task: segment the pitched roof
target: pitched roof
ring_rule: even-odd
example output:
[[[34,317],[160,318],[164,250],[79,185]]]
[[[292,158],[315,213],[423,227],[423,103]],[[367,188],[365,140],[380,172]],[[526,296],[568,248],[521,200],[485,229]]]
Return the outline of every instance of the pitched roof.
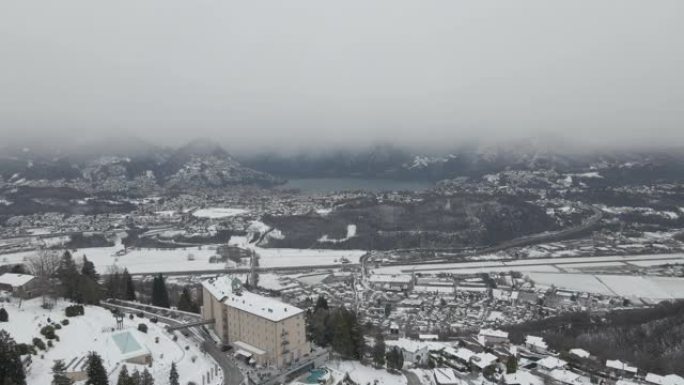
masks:
[[[30,281],[35,278],[35,276],[27,274],[3,273],[5,274],[0,275],[0,284],[4,284],[12,286],[14,288],[22,286]]]

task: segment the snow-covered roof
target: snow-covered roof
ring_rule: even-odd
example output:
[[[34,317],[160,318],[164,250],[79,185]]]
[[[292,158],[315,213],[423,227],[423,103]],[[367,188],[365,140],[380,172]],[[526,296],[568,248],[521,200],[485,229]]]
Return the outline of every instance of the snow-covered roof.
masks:
[[[239,281],[227,275],[220,277],[207,280],[202,282],[203,287],[212,295],[220,301],[227,305],[271,321],[277,322],[305,312],[303,310],[275,299],[263,296],[249,292],[243,289],[233,292],[233,288],[238,289],[240,285]]]
[[[461,384],[461,380],[457,377],[453,369],[449,368],[435,368],[433,371],[436,383],[439,385],[457,385]]]
[[[542,337],[541,337],[529,335],[526,338],[525,343],[539,348],[546,349],[548,348],[548,346]]]
[[[489,337],[504,338],[508,338],[508,332],[502,331],[503,330],[489,329],[481,329],[479,333],[479,336]]]
[[[419,334],[419,339],[422,340],[437,340],[439,339],[438,335],[432,334]]]
[[[545,369],[550,370],[564,367],[567,363],[566,361],[557,358],[552,356],[547,356],[537,362],[537,365]]]
[[[652,373],[648,373],[645,378],[645,381],[657,385],[684,385],[684,378],[674,374],[663,376]]]
[[[626,372],[635,373],[639,370],[636,367],[630,366],[626,363],[624,363],[619,360],[607,360],[606,363],[606,367],[609,368],[625,371]]]
[[[24,285],[30,281],[35,278],[35,276],[27,274],[3,273],[5,274],[0,275],[0,284],[8,285],[14,288],[19,287]]]
[[[590,353],[588,351],[578,348],[574,348],[569,351],[569,353],[578,357],[582,358],[586,358],[590,357]]]
[[[412,275],[400,275],[380,274],[370,275],[369,282],[386,283],[399,283],[406,284],[410,283],[412,279]]]
[[[428,351],[428,345],[424,342],[422,342],[405,338],[400,338],[397,340],[390,340],[386,341],[386,346],[395,346],[407,352],[416,353],[422,350]]]
[[[549,373],[549,376],[554,379],[561,383],[566,384],[578,384],[576,385],[585,384],[580,375],[568,370],[562,369],[555,369]]]
[[[481,369],[482,369],[492,364],[497,360],[496,356],[490,353],[477,353],[479,354],[474,354],[472,357],[472,363]]]
[[[505,385],[543,385],[544,383],[543,379],[540,378],[527,371],[520,370],[515,373],[505,374],[503,379]]]

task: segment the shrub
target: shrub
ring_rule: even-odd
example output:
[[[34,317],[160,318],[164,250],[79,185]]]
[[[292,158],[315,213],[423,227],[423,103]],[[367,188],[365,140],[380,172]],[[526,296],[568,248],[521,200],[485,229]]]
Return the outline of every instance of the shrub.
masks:
[[[144,317],[144,313],[143,312],[139,312],[135,315],[137,315],[137,317],[142,318]]]
[[[152,317],[150,320],[151,322],[156,324],[158,321],[158,317]]]
[[[47,342],[47,346],[48,348],[52,348],[53,346],[52,340],[48,340]]]
[[[69,320],[67,319],[65,319],[61,321],[61,324],[65,326],[69,325]]]
[[[19,355],[32,354],[36,354],[36,350],[34,346],[28,344],[22,343],[16,345],[16,349]]]
[[[8,314],[5,308],[0,308],[0,322],[8,322],[9,318]]]
[[[130,320],[134,319],[134,315],[132,313],[130,314],[129,315],[129,319],[132,319]]]
[[[46,346],[44,342],[41,338],[37,337],[36,337],[34,338],[33,339],[33,345],[37,348],[41,350],[45,350],[46,348]]]
[[[159,337],[155,337],[155,343],[159,343]]]
[[[143,323],[140,323],[138,326],[138,330],[144,333],[147,333],[148,329],[147,325]]]
[[[62,325],[58,323],[57,323],[53,325],[54,329],[59,330],[62,328]]]
[[[178,340],[178,336],[176,335],[174,335],[172,340],[175,342]]]
[[[66,316],[69,317],[84,315],[84,307],[81,305],[73,305],[66,307],[65,312]]]
[[[48,326],[43,327],[40,331],[40,332],[46,339],[51,340],[56,338],[55,329],[53,326],[48,325]]]

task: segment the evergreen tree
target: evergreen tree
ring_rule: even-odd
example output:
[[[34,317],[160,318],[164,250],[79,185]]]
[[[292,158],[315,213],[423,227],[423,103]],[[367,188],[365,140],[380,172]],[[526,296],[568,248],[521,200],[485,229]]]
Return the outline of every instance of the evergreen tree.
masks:
[[[375,339],[375,343],[372,352],[373,361],[376,366],[383,367],[385,364],[386,347],[384,337],[382,333],[378,333]]]
[[[81,270],[81,274],[91,279],[96,282],[99,280],[99,276],[97,272],[93,263],[93,262],[89,261],[85,255],[83,258],[83,265]]]
[[[333,349],[343,357],[350,359],[359,359],[363,353],[364,343],[362,331],[358,323],[358,319],[355,313],[341,307],[334,312],[332,317],[329,318],[330,325],[328,326],[333,330],[332,343]]]
[[[72,385],[74,382],[66,376],[65,372],[66,370],[66,366],[62,360],[57,360],[54,365],[52,369],[53,375],[52,385]]]
[[[118,380],[117,381],[117,385],[133,385],[131,379],[126,366],[124,364],[119,374]]]
[[[126,300],[132,301],[136,300],[136,296],[134,283],[130,274],[129,273],[127,269],[124,269],[123,276],[123,282],[125,287],[124,298]]]
[[[123,297],[122,286],[122,279],[121,275],[118,270],[115,270],[109,274],[105,282],[105,288],[108,296],[111,298],[121,299]]]
[[[74,300],[78,297],[78,285],[79,273],[75,262],[72,257],[71,253],[69,251],[65,251],[60,261],[60,265],[58,271],[58,280],[59,278],[62,296],[67,299]]]
[[[16,344],[7,331],[3,330],[0,330],[0,381],[3,381],[3,384],[20,385],[26,385],[25,375],[24,370]]]
[[[507,360],[506,365],[506,369],[508,374],[516,373],[517,371],[517,360],[515,357],[511,357]]]
[[[328,302],[324,296],[319,296],[316,303],[314,311],[321,309],[325,310],[329,310]]]
[[[154,379],[147,369],[146,367],[143,372],[141,377],[141,381],[140,385],[154,385]]]
[[[178,302],[178,309],[184,311],[196,313],[199,313],[199,308],[193,300],[189,290],[187,287],[184,287],[181,295]]]
[[[8,313],[5,308],[0,308],[0,322],[8,322],[9,318]]]
[[[108,378],[107,373],[103,365],[101,357],[95,352],[90,352],[89,357],[88,355],[87,372],[88,380],[86,381],[86,385],[108,385]]]
[[[142,377],[140,373],[136,368],[131,375],[130,378],[130,385],[141,385],[142,383]]]
[[[172,362],[171,371],[170,370],[169,381],[169,385],[179,385],[179,377],[175,363]]]
[[[399,371],[403,368],[404,359],[402,351],[398,347],[394,347],[389,350],[386,357],[387,365],[388,369],[391,369]]]
[[[167,288],[163,276],[160,274],[154,278],[152,290],[152,305],[162,307],[169,308],[170,306]]]
[[[100,285],[90,277],[85,275],[80,275],[78,281],[78,296],[76,300],[80,303],[91,304],[98,304],[102,296],[102,289]]]

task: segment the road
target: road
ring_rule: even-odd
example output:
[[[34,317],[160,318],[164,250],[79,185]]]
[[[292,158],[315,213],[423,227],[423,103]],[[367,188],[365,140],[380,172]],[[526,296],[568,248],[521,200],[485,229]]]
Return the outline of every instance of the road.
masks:
[[[412,372],[404,370],[402,372],[406,378],[407,380],[407,385],[422,385],[421,381],[420,380],[416,374]]]
[[[241,385],[245,379],[239,369],[221,349],[216,344],[209,334],[201,328],[192,327],[188,329],[193,339],[202,345],[205,350],[217,363],[221,368],[224,375],[224,385]],[[129,312],[142,312],[151,317],[156,317],[162,322],[172,326],[180,326],[186,322],[170,318],[154,311],[155,310],[164,311],[168,313],[177,313],[178,318],[188,318],[187,312],[180,312],[170,309],[163,309],[141,304],[134,307],[121,305],[110,302],[103,302],[103,306],[118,309]],[[148,309],[153,311],[144,310],[142,309]]]

